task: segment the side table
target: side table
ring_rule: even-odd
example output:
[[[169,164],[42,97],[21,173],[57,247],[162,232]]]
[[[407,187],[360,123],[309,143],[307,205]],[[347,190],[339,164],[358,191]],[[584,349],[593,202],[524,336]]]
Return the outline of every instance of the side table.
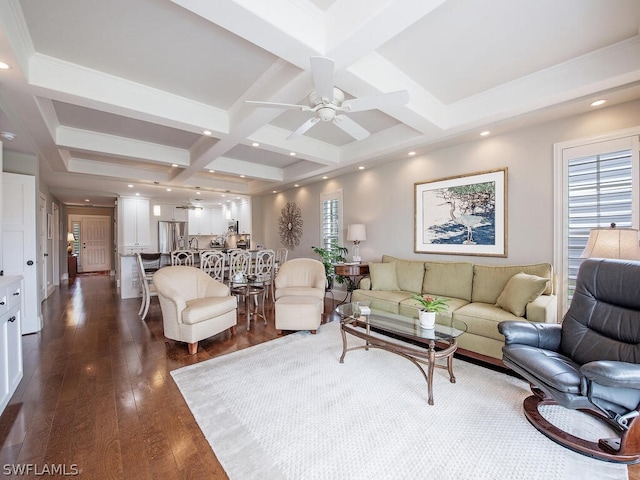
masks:
[[[75,255],[68,255],[67,260],[68,258],[68,278],[70,279],[76,277],[77,273],[77,256]]]
[[[341,304],[347,302],[351,297],[352,291],[358,288],[361,279],[369,274],[369,267],[367,263],[356,263],[358,264],[350,263],[344,264],[336,264],[334,269],[336,275],[343,277],[347,280],[347,295]]]

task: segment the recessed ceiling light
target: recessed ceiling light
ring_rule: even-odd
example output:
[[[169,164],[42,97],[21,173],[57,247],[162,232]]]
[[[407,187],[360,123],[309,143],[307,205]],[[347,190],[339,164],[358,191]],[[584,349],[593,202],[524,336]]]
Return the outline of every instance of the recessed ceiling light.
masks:
[[[292,156],[296,156],[296,152],[290,152],[289,155]]]
[[[275,190],[273,190],[272,193],[274,193],[274,194],[278,192]]]
[[[294,187],[299,187],[299,184],[294,184]]]
[[[224,197],[227,195],[223,194],[220,196],[224,198]]]
[[[359,166],[358,169],[360,170],[364,170],[365,167],[363,166]]]
[[[245,178],[245,175],[240,175],[240,178]]]
[[[177,166],[179,165],[175,164],[170,165],[174,168],[179,167]]]
[[[215,170],[211,169],[210,168],[209,173],[215,173]]]
[[[490,135],[491,132],[489,131],[484,131],[480,133],[480,136],[486,136]]]
[[[85,199],[85,202],[90,202],[90,199]]]
[[[0,61],[0,69],[2,69],[7,70],[11,68],[10,65],[4,62]]]
[[[16,138],[16,134],[7,131],[3,131],[1,132],[0,133],[0,137],[7,140],[11,141],[15,139]]]
[[[603,99],[599,99],[591,103],[591,106],[594,107],[602,105],[607,101]]]
[[[172,189],[170,188],[166,188],[167,193],[168,192],[172,191]]]
[[[257,142],[253,142],[252,145],[254,147],[258,147],[261,145]]]
[[[212,135],[212,132],[208,130],[204,130],[203,133],[205,136],[209,136]]]
[[[328,176],[323,176],[322,179],[328,179]]]
[[[128,188],[133,188],[133,185],[132,184],[128,184]]]
[[[198,191],[197,190],[196,195],[201,195],[201,193],[202,192]]]
[[[141,194],[137,192],[136,191],[135,195],[138,196]],[[88,201],[87,199],[86,201]]]
[[[412,156],[416,155],[416,152],[415,151],[412,151],[408,152],[409,157],[410,156]]]

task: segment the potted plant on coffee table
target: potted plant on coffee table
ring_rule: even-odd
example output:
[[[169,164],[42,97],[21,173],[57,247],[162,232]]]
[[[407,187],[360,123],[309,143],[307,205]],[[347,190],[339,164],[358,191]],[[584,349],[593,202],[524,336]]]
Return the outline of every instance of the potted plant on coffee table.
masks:
[[[444,312],[448,310],[448,306],[447,305],[448,299],[439,297],[426,296],[415,294],[411,297],[420,303],[422,307],[419,312],[419,323],[422,328],[434,328],[435,324],[436,314]]]

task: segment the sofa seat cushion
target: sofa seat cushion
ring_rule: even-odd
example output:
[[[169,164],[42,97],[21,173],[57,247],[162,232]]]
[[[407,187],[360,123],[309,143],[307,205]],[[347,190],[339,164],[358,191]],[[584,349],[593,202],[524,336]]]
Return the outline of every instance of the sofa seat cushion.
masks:
[[[497,325],[502,321],[513,320],[521,320],[523,319],[492,304],[480,303],[469,303],[453,312],[453,319],[464,321],[467,326],[467,332],[485,337],[492,338],[497,340],[504,341],[504,337],[499,333]]]
[[[369,302],[369,305],[372,310],[379,310],[391,313],[398,314],[400,301],[401,302],[408,299],[414,294],[412,292],[398,291],[383,291],[361,290],[354,290],[352,294],[352,301]]]
[[[418,317],[418,311],[423,307],[415,300],[410,298],[400,302],[399,309],[399,313],[405,316]],[[441,298],[446,298],[448,308],[447,312],[443,312],[441,315],[450,317],[452,312],[455,311],[469,303],[468,301],[462,299],[449,297],[438,297]],[[428,294],[424,294],[435,297],[438,295]]]
[[[561,392],[572,394],[581,394],[581,376],[579,370],[580,366],[567,357],[559,353],[527,345],[517,344],[503,346],[503,354],[506,361],[510,361],[521,366],[526,366],[527,371],[546,384]]]
[[[235,296],[226,296],[224,297],[208,297],[191,300],[186,303],[187,307],[182,311],[182,323],[191,325],[220,316],[237,308],[237,300]]]
[[[496,302],[496,306],[508,311],[520,317],[525,316],[527,304],[537,298],[546,288],[550,280],[539,276],[526,274],[521,272],[511,277]]]
[[[389,262],[387,263],[369,263],[369,271],[371,282],[371,290],[380,291],[399,291],[400,289],[397,282],[396,263],[394,262]]]

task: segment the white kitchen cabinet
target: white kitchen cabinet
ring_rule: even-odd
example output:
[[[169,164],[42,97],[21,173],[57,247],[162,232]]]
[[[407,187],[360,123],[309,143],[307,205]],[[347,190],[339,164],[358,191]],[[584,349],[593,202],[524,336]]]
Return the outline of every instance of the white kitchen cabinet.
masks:
[[[0,414],[5,409],[23,376],[22,338],[21,331],[22,291],[22,276],[0,277]]]
[[[144,249],[150,247],[151,240],[150,233],[150,204],[149,199],[141,198],[126,197],[121,199],[122,205],[122,215],[120,224],[123,234],[123,247]]]
[[[188,231],[189,235],[210,235],[214,234],[211,221],[211,209],[207,207],[199,209],[189,210],[188,217]]]
[[[161,214],[159,220],[164,221],[188,221],[187,210],[183,208],[178,208],[178,205],[173,205],[161,204]]]
[[[224,213],[222,207],[214,207],[216,206],[210,208],[211,214],[211,229],[213,235],[221,235],[225,233],[228,228],[228,224],[225,218]]]

